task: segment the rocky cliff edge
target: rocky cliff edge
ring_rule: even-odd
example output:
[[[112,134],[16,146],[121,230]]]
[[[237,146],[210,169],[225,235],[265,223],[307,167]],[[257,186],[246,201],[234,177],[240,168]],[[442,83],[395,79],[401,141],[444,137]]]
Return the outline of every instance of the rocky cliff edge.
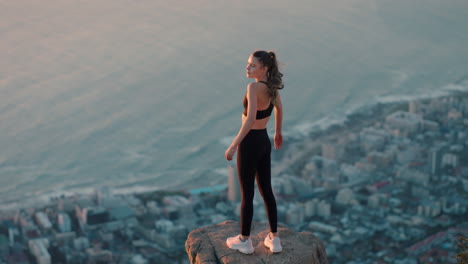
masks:
[[[239,222],[229,220],[218,224],[195,229],[189,234],[185,244],[186,250],[191,264],[222,264],[245,263],[254,264],[258,263],[279,264],[329,264],[325,248],[321,240],[309,232],[296,232],[287,227],[279,226],[278,230],[283,249],[282,253],[272,254],[263,244],[263,240],[269,231],[269,227],[267,223],[252,223],[251,237],[255,250],[254,254],[246,255],[234,250],[228,248],[226,244],[226,237],[233,236],[239,234]]]

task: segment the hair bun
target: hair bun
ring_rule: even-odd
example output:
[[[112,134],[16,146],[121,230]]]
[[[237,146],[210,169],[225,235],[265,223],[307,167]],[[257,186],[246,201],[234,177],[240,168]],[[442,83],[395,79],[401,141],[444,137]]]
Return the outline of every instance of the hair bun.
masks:
[[[271,59],[273,59],[275,56],[274,52],[270,51],[271,52],[268,52]]]

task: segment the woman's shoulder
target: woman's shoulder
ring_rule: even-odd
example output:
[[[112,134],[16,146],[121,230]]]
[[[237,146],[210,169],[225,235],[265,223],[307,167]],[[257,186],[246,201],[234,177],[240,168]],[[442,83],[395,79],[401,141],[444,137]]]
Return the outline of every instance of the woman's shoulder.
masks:
[[[251,89],[252,90],[260,90],[264,88],[265,84],[260,82],[250,82],[247,86],[247,90]]]

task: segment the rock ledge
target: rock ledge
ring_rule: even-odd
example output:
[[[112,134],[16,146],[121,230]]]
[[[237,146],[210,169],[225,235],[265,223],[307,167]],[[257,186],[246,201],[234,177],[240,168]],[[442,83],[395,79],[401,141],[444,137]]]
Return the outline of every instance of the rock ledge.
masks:
[[[185,245],[188,256],[191,264],[207,264],[258,263],[283,264],[287,263],[296,264],[329,264],[324,245],[321,240],[309,232],[295,232],[289,228],[281,226],[277,227],[281,239],[283,250],[281,253],[273,254],[263,245],[263,240],[269,231],[269,227],[267,223],[260,223],[252,222],[252,228],[251,237],[255,250],[254,254],[246,255],[228,248],[225,242],[227,237],[239,234],[239,222],[229,220],[219,224],[208,226],[193,230],[188,236]]]

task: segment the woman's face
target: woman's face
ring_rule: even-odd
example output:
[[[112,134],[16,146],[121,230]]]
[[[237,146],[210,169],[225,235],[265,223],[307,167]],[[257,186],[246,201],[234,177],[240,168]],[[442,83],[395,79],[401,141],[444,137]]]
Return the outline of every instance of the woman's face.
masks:
[[[262,63],[260,63],[258,59],[252,55],[250,55],[247,62],[246,69],[246,74],[247,78],[262,78],[265,74],[266,76],[267,68],[268,67],[264,67]]]

